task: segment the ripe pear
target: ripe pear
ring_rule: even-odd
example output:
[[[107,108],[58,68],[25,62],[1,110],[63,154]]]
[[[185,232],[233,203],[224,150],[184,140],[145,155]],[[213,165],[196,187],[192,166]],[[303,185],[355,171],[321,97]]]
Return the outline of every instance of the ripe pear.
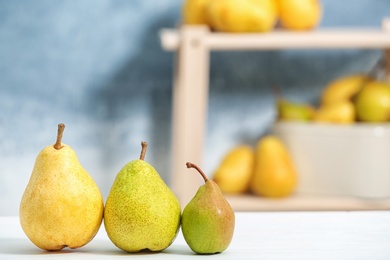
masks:
[[[353,103],[348,100],[340,101],[320,106],[318,110],[316,111],[312,121],[319,122],[327,123],[344,124],[350,124],[355,122],[355,107]]]
[[[283,28],[290,30],[309,30],[314,28],[320,23],[322,15],[322,6],[320,0],[277,0],[278,11],[280,23]]]
[[[161,178],[157,171],[148,163],[144,159],[147,146],[147,142],[142,142],[142,148],[140,159],[131,161],[124,166],[117,175],[107,199],[104,211],[104,222],[105,228],[110,239],[118,248],[128,252],[138,252],[142,250],[157,251],[161,251],[169,247],[176,237],[180,226],[181,211],[178,199]]]
[[[275,26],[277,19],[277,8],[275,0],[211,0],[208,5],[207,11],[207,15],[210,26],[217,31],[237,33],[258,32],[267,32],[272,30]]]
[[[336,79],[327,84],[324,89],[321,96],[321,105],[327,105],[332,103],[336,103],[342,101],[351,101],[354,96],[360,91],[364,84],[365,84],[372,80],[369,76],[362,74],[353,74],[351,75],[344,76]]]
[[[91,241],[98,231],[102,222],[104,205],[101,193],[97,185],[88,173],[81,165],[73,149],[69,146],[61,142],[65,124],[58,124],[58,131],[57,142],[53,145],[48,146],[41,151],[36,159],[32,174],[23,195],[20,206],[20,222],[23,229],[30,240],[38,247],[45,250],[60,250],[65,247],[74,248],[79,248]]]
[[[209,180],[199,167],[192,163],[187,162],[187,168],[195,168],[202,176],[205,182],[205,184],[200,187],[194,197],[185,207],[182,216],[182,232],[186,242],[193,251],[198,254],[211,254],[220,253],[227,249],[233,237],[235,222],[235,215],[233,210],[223,195],[217,184],[213,180]]]
[[[182,16],[183,22],[184,24],[195,25],[208,25],[207,10],[209,0],[185,0],[182,7]]]
[[[366,122],[384,122],[389,121],[390,117],[390,85],[389,83],[377,80],[376,81],[372,81],[364,86],[354,99],[356,109],[356,113],[358,120]]]
[[[240,145],[235,147],[226,154],[221,163],[213,175],[213,180],[216,182],[223,193],[235,194],[242,193],[248,190],[249,186],[249,182],[252,176],[255,160],[254,150],[250,146],[246,145]]]
[[[278,99],[277,102],[277,111],[278,117],[280,120],[297,121],[301,121],[305,122],[309,121],[313,118],[314,112],[315,110],[313,106],[309,104],[301,103],[294,102],[283,99]]]
[[[281,140],[275,136],[269,135],[260,139],[257,145],[256,152],[256,162],[255,169],[251,183],[251,189],[255,194],[267,197],[284,197],[290,195],[295,190],[297,183],[297,175],[295,167],[291,157],[287,149]]]

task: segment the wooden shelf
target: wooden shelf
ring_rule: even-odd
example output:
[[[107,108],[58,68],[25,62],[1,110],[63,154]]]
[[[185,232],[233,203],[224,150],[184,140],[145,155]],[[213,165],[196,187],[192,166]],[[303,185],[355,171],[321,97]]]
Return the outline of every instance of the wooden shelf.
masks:
[[[314,195],[295,195],[290,197],[278,199],[272,199],[251,195],[227,195],[225,196],[235,211],[324,211],[357,210],[390,210],[390,198],[382,199],[364,199],[355,197]]]
[[[201,184],[201,180],[195,175],[186,175],[182,174],[186,162],[191,161],[202,167],[204,146],[204,139],[207,119],[208,107],[210,52],[225,50],[260,50],[307,49],[382,49],[386,58],[386,77],[390,79],[390,19],[385,19],[382,26],[382,30],[373,28],[325,29],[303,32],[276,31],[268,33],[238,34],[211,32],[207,26],[194,26],[184,25],[176,29],[161,29],[160,34],[162,48],[167,51],[175,51],[176,57],[174,67],[173,94],[173,114],[172,141],[172,179],[171,186],[183,207],[192,198]],[[243,207],[247,210],[252,209],[261,210],[267,208],[271,209],[279,207],[280,203],[266,203],[249,197],[232,198],[232,203],[238,208]],[[306,205],[307,199],[297,198],[289,199],[286,208],[300,208],[299,205]],[[342,204],[347,208],[359,208],[355,201],[347,200]],[[325,203],[322,199],[322,205],[330,205],[325,208],[331,209],[333,204],[338,208],[336,201],[329,200]]]
[[[298,32],[278,30],[267,33],[252,33],[238,34],[214,32],[209,31],[207,27],[199,26],[199,30],[206,31],[201,38],[205,47],[212,51],[225,50],[267,50],[290,49],[349,49],[353,48],[372,49],[384,49],[390,47],[390,30],[384,29],[362,28],[336,29],[325,29],[303,32]],[[182,32],[187,27],[193,30],[196,26],[183,26],[180,30],[172,29],[161,29],[160,34],[162,47],[168,51],[174,51],[178,50],[182,42]],[[384,28],[390,28],[390,20],[386,20],[382,23]],[[197,44],[195,40],[192,44]]]

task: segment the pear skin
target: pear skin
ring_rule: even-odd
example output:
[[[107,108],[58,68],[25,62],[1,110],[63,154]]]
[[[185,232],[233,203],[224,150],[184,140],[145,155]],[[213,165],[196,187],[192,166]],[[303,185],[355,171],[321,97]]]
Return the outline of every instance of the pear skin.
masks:
[[[205,184],[200,187],[194,197],[186,206],[183,211],[182,218],[182,232],[186,242],[193,251],[198,254],[211,254],[220,253],[227,249],[232,239],[235,225],[235,215],[233,210],[223,195],[217,184],[213,180],[209,180],[199,167],[191,163],[187,163],[187,168],[196,168],[205,180]]]
[[[298,103],[290,101],[283,99],[278,99],[277,102],[277,108],[278,118],[279,120],[288,121],[298,121],[307,122],[312,120],[315,111],[314,107],[309,104],[303,103]]]
[[[148,163],[144,160],[147,144],[146,142],[142,142],[142,150],[140,159],[129,162],[121,169],[117,175],[107,199],[104,211],[104,222],[105,228],[110,239],[118,248],[128,252],[138,252],[142,250],[157,251],[161,251],[169,247],[176,237],[180,226],[181,210],[179,202],[174,194],[163,181],[157,171]]]
[[[182,11],[182,16],[183,22],[184,24],[195,25],[206,25],[208,24],[207,13],[207,8],[209,0],[185,0],[183,4]]]
[[[277,8],[275,0],[211,0],[208,5],[207,10],[207,15],[210,26],[217,31],[236,33],[255,32],[269,32],[274,28],[277,20]]]
[[[318,122],[337,124],[351,124],[355,122],[355,106],[351,101],[345,100],[346,101],[341,101],[328,104],[320,106],[318,110],[316,111],[312,121]]]
[[[59,250],[65,247],[74,248],[79,248],[91,241],[98,231],[102,221],[103,215],[103,199],[100,190],[92,178],[81,165],[73,149],[67,145],[61,143],[62,133],[65,126],[59,123],[59,130],[56,144],[48,146],[41,151],[36,159],[32,174],[23,195],[20,205],[20,222],[23,230],[29,239],[38,247],[45,250]]]
[[[316,27],[320,23],[322,16],[322,6],[320,0],[277,0],[278,6],[278,10],[280,23],[283,28],[290,30],[310,30]]]
[[[243,193],[247,191],[249,187],[249,183],[253,173],[255,161],[255,155],[254,151],[251,146],[245,145],[240,145],[235,147],[226,154],[221,163],[213,175],[213,179],[218,185],[223,193],[232,194],[236,194]]]
[[[364,122],[378,123],[383,122],[388,122],[390,119],[390,84],[383,81],[376,80],[372,81],[364,86],[355,97],[354,102],[356,110],[357,119]]]
[[[255,171],[251,183],[251,190],[256,194],[261,196],[277,198],[278,197],[284,197],[293,193],[297,184],[297,175],[293,161],[284,144],[277,137],[269,135],[271,136],[266,136],[260,139],[257,145],[256,154],[256,162]]]
[[[321,95],[321,106],[330,105],[328,104],[337,103],[343,101],[351,101],[354,96],[360,91],[363,86],[373,80],[369,76],[362,74],[354,74],[340,77],[332,81],[326,85]]]

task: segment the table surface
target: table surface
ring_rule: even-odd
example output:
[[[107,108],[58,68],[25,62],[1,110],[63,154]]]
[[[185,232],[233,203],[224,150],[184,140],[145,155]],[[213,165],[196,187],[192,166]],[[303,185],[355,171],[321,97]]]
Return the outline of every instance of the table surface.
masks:
[[[236,212],[236,225],[235,232],[232,242],[227,250],[219,255],[205,256],[213,259],[331,259],[390,259],[390,211],[340,211],[330,212]],[[97,259],[109,259],[126,256],[135,259],[151,258],[156,259],[185,259],[199,256],[194,254],[186,244],[180,232],[176,239],[170,247],[160,253],[145,253],[131,254],[123,251],[114,246],[108,238],[103,224],[96,237],[87,245],[78,249],[66,249],[56,252],[46,252],[34,246],[23,233],[17,217],[0,217],[0,259],[14,259],[51,258],[62,259],[66,258],[79,259],[90,257]]]

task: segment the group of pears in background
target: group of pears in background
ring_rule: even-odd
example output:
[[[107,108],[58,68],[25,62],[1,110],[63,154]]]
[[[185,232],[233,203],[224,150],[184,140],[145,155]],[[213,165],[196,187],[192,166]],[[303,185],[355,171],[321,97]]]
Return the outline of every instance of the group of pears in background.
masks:
[[[191,25],[206,25],[215,31],[235,33],[267,32],[271,31],[279,26],[287,30],[292,30],[296,31],[305,30],[310,30],[318,26],[322,17],[322,6],[320,0],[184,0],[182,11],[182,19],[184,24]]]
[[[320,97],[318,107],[308,103],[295,102],[283,98],[279,90],[274,88],[276,98],[275,107],[277,114],[277,121],[289,122],[336,125],[346,125],[366,123],[386,123],[390,121],[390,83],[378,76],[383,69],[383,59],[380,59],[370,72],[351,74],[334,79],[325,86]],[[262,137],[258,142],[255,149],[248,145],[238,145],[227,152],[214,173],[213,178],[225,194],[246,194],[250,193],[265,197],[285,197],[293,194],[299,179],[299,175],[296,171],[292,157],[281,139],[271,135]]]
[[[295,102],[282,98],[278,98],[277,103],[277,111],[279,120],[288,121],[311,122],[334,124],[351,124],[359,122],[374,123],[381,123],[390,121],[390,85],[388,82],[374,78],[367,74],[362,73],[349,75],[335,79],[326,85],[322,93],[318,107],[311,104]]]
[[[295,191],[298,180],[298,174],[292,158],[288,150],[280,138],[272,135],[267,135],[260,138],[254,150],[250,145],[239,145],[228,151],[215,171],[212,178],[219,186],[222,192],[226,194],[234,194],[232,195],[252,193],[258,196],[269,198],[281,198],[289,196]]]
[[[29,181],[22,197],[20,205],[20,222],[23,230],[29,239],[39,248],[51,251],[60,250],[65,247],[76,248],[84,246],[94,238],[103,222],[109,239],[119,248],[127,252],[152,251],[161,251],[169,247],[175,239],[181,226],[184,238],[191,250],[198,254],[212,254],[222,252],[228,248],[233,236],[235,225],[235,213],[224,197],[218,186],[213,180],[209,180],[199,167],[192,163],[187,163],[187,168],[196,168],[206,182],[199,189],[191,201],[187,204],[182,212],[178,199],[165,183],[155,169],[144,160],[147,147],[147,142],[141,142],[142,148],[140,158],[127,163],[118,173],[113,183],[105,205],[102,195],[98,187],[87,171],[81,165],[75,153],[71,147],[61,142],[65,124],[59,124],[56,144],[45,147],[38,155]]]

